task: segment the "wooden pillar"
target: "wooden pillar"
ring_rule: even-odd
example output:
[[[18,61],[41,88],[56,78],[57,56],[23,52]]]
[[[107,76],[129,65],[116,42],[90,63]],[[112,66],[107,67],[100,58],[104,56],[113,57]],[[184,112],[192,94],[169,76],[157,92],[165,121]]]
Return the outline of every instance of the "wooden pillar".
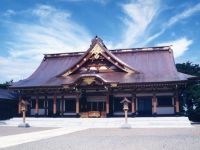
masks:
[[[178,92],[176,92],[175,95],[174,99],[175,101],[175,111],[177,115],[180,111],[179,106],[180,105],[179,102]]]
[[[21,99],[22,101],[21,96],[19,96],[18,109],[18,114],[21,114]]]
[[[153,104],[152,112],[154,115],[157,114],[157,99],[155,93],[152,98],[152,106]]]
[[[36,96],[35,109],[35,115],[38,115],[39,111],[38,96]]]
[[[46,117],[48,114],[48,101],[47,96],[45,96],[44,100],[44,104],[45,114]]]
[[[53,114],[55,115],[57,111],[56,108],[56,95],[54,95],[53,100]]]
[[[136,110],[135,104],[136,96],[137,95],[133,95],[132,97],[131,106],[131,110],[132,114],[135,114]]]
[[[77,95],[76,100],[76,114],[79,114],[79,95]]]
[[[64,95],[62,95],[61,102],[61,114],[63,117],[64,113]]]
[[[108,116],[109,112],[109,94],[107,94],[106,97],[106,113]]]
[[[139,113],[137,112],[138,110],[138,100],[136,96],[135,101],[135,111],[136,115]]]

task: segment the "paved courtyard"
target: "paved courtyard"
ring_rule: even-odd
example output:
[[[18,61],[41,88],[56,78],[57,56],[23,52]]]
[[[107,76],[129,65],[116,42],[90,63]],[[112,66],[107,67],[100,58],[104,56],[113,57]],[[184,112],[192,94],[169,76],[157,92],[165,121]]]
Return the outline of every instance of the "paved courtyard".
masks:
[[[0,126],[0,137],[5,136],[19,134],[24,133],[28,133],[33,132],[47,130],[52,129],[54,128],[46,127],[41,127],[27,128],[22,128],[12,127],[4,126]]]
[[[66,150],[124,150],[157,150],[199,150],[200,146],[200,125],[195,125],[191,128],[151,128],[117,129],[112,128],[106,129],[87,129],[51,138],[41,140],[33,142],[26,143],[10,147],[4,148],[6,150]],[[33,127],[29,129],[34,129]]]

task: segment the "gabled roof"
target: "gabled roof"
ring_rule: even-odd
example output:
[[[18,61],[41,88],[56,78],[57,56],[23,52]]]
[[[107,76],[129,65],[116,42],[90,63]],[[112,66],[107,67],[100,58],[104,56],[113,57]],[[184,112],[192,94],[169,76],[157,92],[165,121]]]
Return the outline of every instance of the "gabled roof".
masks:
[[[85,53],[85,54],[81,56],[77,62],[71,67],[66,69],[65,71],[60,74],[60,76],[67,76],[74,73],[77,70],[82,66],[92,57],[96,58],[94,59],[99,59],[100,56],[102,56],[108,61],[121,70],[128,73],[136,73],[137,71],[132,67],[128,65],[123,61],[119,59],[108,50],[101,39],[96,36],[92,41],[92,43],[90,47]]]
[[[68,85],[72,84],[80,78],[90,76],[95,76],[99,78],[103,81],[107,83],[120,83],[124,84],[129,83],[137,83],[174,82],[185,81],[194,76],[181,73],[177,71],[174,60],[173,53],[172,49],[168,46],[158,47],[136,48],[122,49],[108,50],[101,40],[101,39],[95,37],[92,42],[90,48],[85,52],[64,53],[58,54],[46,54],[43,60],[40,65],[32,75],[26,79],[13,84],[13,88],[39,87],[47,87]],[[76,69],[80,68],[88,58],[95,54],[99,55],[99,54],[106,58],[106,60],[109,60],[109,56],[113,60],[112,64],[116,65],[115,62],[117,62],[122,66],[116,66],[123,71],[119,72],[104,73],[82,74],[75,74]],[[99,52],[103,51],[103,53],[96,53],[96,48]],[[128,68],[128,70],[123,68],[122,67]]]
[[[10,91],[6,89],[0,89],[0,100],[16,100],[17,98],[17,94]]]

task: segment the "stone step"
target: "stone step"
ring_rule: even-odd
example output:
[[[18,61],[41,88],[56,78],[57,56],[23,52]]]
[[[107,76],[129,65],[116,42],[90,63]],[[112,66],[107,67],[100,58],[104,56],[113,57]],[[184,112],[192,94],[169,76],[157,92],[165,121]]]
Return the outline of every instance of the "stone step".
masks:
[[[40,127],[69,127],[84,126],[90,128],[103,128],[120,127],[123,123],[124,125],[124,118],[33,118],[29,117],[25,119],[31,126]],[[166,128],[173,127],[191,127],[190,120],[186,117],[142,117],[138,118],[128,118],[128,123],[133,127],[141,128],[156,127],[168,127]],[[18,125],[22,122],[22,118],[13,118],[5,121],[5,125],[13,126],[17,126]]]

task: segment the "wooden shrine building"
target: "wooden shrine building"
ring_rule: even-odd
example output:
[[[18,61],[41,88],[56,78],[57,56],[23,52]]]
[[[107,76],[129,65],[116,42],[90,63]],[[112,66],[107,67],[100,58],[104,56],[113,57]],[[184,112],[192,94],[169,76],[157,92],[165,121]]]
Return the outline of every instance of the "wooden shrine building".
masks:
[[[123,112],[121,101],[124,97],[131,101],[129,108],[129,115],[174,115],[180,112],[181,95],[182,91],[186,86],[194,77],[189,75],[178,72],[175,66],[173,51],[170,46],[139,48],[120,49],[108,50],[107,48],[99,37],[95,37],[92,42],[89,48],[86,52],[63,53],[55,54],[45,54],[43,59],[40,65],[37,69],[31,76],[24,80],[15,83],[10,87],[19,92],[20,96],[19,102],[23,99],[27,100],[30,104],[28,114],[31,116],[69,116],[92,117],[121,116]]]

